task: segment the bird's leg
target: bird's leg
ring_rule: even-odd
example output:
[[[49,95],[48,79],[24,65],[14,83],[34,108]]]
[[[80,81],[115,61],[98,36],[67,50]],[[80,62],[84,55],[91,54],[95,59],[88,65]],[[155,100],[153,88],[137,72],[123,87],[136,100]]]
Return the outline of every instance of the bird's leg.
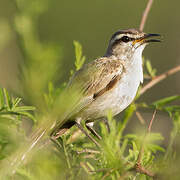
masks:
[[[92,137],[88,134],[81,124],[79,120],[80,119],[75,120],[76,124],[76,125],[88,138],[95,143],[97,147],[100,147],[100,144]]]
[[[74,121],[69,121],[67,122],[66,123],[61,126],[63,127],[58,128],[58,127],[55,129],[53,131],[50,136],[52,137],[50,138],[57,139],[67,132],[75,123]]]
[[[70,128],[63,128],[59,130],[55,135],[51,135],[51,136],[53,139],[57,139],[67,132],[69,129]]]
[[[56,134],[56,132],[52,132],[50,136],[50,140],[58,147],[61,147],[62,149],[63,145],[61,142],[62,141],[59,141],[62,135],[66,133],[67,131],[68,130],[70,129],[66,128],[61,128],[61,130],[60,128]]]
[[[89,122],[88,120],[85,124],[87,129],[95,136],[100,140],[102,139],[100,135],[96,132],[94,128],[93,129],[94,122]]]

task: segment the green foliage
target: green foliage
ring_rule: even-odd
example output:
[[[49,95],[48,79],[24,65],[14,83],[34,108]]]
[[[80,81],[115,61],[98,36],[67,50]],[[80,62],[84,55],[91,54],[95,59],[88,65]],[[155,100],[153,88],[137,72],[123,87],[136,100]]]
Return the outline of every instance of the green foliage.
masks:
[[[75,49],[75,58],[76,56],[75,63],[76,71],[77,71],[81,68],[85,61],[85,56],[82,55],[82,48],[81,44],[77,41],[72,42],[74,43]]]
[[[49,108],[53,108],[52,107],[56,99],[61,93],[65,88],[66,87],[66,83],[62,84],[63,85],[59,88],[55,88],[52,82],[49,82],[48,85],[48,92],[46,93],[44,93],[44,98],[46,103]]]
[[[180,96],[169,96],[171,97],[167,97],[159,100],[153,103],[152,105],[156,106],[156,108],[159,108],[164,106],[176,100],[180,100]]]
[[[147,71],[151,78],[152,78],[156,76],[156,69],[152,68],[151,61],[150,60],[146,60],[145,62],[145,66],[147,70]]]
[[[173,105],[175,104],[169,105],[169,104],[175,101],[176,101],[180,100],[180,96],[172,96],[164,98],[152,103],[152,106],[156,108],[157,109],[162,110],[168,112],[170,116],[173,116],[173,114],[179,112],[180,114],[180,106],[178,105]]]
[[[17,98],[11,97],[5,88],[0,88],[0,159],[2,160],[8,157],[19,147],[20,143],[24,138],[25,132],[22,127],[22,121],[26,119],[32,120],[35,124],[36,120],[34,117],[31,112],[35,111],[35,107],[31,106],[23,106],[21,102],[21,98]]]
[[[35,107],[31,106],[25,106],[19,105],[21,101],[21,98],[15,98],[11,97],[5,88],[0,88],[0,117],[9,119],[13,121],[11,122],[15,124],[21,119],[20,116],[24,116],[29,118],[33,120],[34,122],[36,121],[33,115],[27,111],[34,111],[35,109]]]

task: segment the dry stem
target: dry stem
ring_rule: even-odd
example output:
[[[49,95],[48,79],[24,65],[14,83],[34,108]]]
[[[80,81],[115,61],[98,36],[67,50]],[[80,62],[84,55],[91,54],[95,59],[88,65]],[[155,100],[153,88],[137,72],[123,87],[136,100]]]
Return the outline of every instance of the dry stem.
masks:
[[[86,148],[81,151],[77,151],[77,154],[87,153],[96,154],[100,154],[100,151],[95,150],[91,149],[88,149]]]
[[[142,143],[141,146],[137,160],[135,167],[136,171],[140,173],[145,174],[151,177],[155,176],[153,175],[155,174],[151,172],[143,167],[142,168],[141,161],[144,151],[144,144],[146,140],[147,136],[151,131],[152,126],[156,113],[156,109],[153,114],[152,118],[149,124],[147,131],[145,135]]]
[[[149,0],[145,9],[143,13],[140,25],[139,30],[142,31],[143,31],[147,18],[148,15],[152,5],[153,1],[154,0]]]
[[[144,119],[140,113],[141,112],[137,111],[135,112],[138,119],[139,119],[140,123],[144,125],[145,124],[145,120]]]
[[[155,85],[169,76],[174,74],[178,72],[179,70],[180,72],[180,65],[177,66],[158,76],[157,76],[154,78],[148,83],[140,90],[140,95],[144,94],[146,91]]]

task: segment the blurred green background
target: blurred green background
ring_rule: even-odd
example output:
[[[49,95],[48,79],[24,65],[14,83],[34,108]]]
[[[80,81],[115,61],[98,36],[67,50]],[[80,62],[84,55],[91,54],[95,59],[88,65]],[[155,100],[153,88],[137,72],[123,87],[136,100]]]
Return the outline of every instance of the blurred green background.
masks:
[[[74,59],[75,61],[73,40],[77,40],[83,45],[83,53],[86,57],[87,61],[91,61],[97,57],[104,55],[110,38],[113,33],[119,29],[138,28],[141,20],[142,14],[146,6],[147,1],[143,0],[136,1],[128,0],[113,0],[109,1],[101,0],[96,1],[84,0],[69,1],[65,0],[58,1],[60,0],[46,1],[46,11],[42,13],[38,21],[38,34],[40,41],[45,44],[56,44],[61,50],[59,59],[60,69],[57,84],[68,80],[69,76],[69,71],[74,68]],[[160,1],[154,1],[154,2],[146,23],[144,31],[146,32],[163,34],[163,43],[148,46],[144,52],[144,56],[152,61],[153,67],[157,69],[159,74],[179,64],[180,60],[180,55],[179,51],[180,47],[180,13],[179,9],[180,3],[178,0],[174,0],[172,4],[167,0]],[[22,85],[17,83],[18,77],[22,75],[18,72],[18,65],[22,63],[23,57],[18,45],[18,39],[11,26],[14,22],[14,18],[17,10],[13,1],[11,0],[0,0],[0,83],[1,87],[5,87],[11,89],[16,89]],[[179,81],[180,77],[180,73],[179,73],[170,77],[166,80],[160,83],[154,87],[141,98],[147,102],[151,102],[157,99],[180,93],[180,86]],[[34,5],[34,9],[43,8],[38,6],[38,0]],[[164,119],[159,125],[160,127],[164,124]]]

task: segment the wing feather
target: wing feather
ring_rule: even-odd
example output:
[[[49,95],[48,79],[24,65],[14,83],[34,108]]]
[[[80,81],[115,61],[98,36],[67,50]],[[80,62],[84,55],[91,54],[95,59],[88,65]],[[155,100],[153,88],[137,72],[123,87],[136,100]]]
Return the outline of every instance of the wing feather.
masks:
[[[77,113],[94,101],[100,96],[114,87],[121,77],[124,69],[122,61],[118,60],[119,61],[105,57],[96,60],[83,66],[83,68],[76,72],[72,79],[71,80],[67,88],[68,88],[72,89],[74,86],[78,87],[78,91],[82,94],[80,98],[73,109],[70,115],[68,116],[70,117]]]

